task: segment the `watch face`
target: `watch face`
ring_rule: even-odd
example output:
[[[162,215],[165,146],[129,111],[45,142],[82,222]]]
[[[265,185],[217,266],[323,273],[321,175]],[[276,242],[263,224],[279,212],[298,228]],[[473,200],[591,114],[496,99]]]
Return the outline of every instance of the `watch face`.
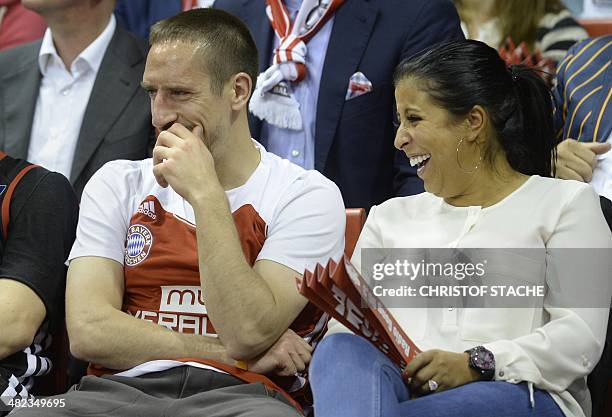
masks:
[[[486,371],[495,369],[495,364],[494,355],[488,350],[481,346],[479,346],[473,351],[472,356],[472,360],[474,365],[478,368]]]

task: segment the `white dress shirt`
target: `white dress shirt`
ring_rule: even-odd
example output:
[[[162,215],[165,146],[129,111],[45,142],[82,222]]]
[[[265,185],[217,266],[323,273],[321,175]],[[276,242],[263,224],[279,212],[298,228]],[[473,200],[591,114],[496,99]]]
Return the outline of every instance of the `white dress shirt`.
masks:
[[[468,28],[466,23],[462,21],[460,22],[462,30],[466,39],[472,39],[481,41],[494,48],[496,48],[500,45],[502,41],[501,36],[499,18],[492,18],[488,20],[479,24],[478,28],[477,26],[478,33],[474,36],[470,38]]]
[[[286,129],[263,122],[261,133],[261,140],[267,140],[266,149],[306,169],[315,169],[315,133],[319,91],[325,58],[333,26],[334,16],[331,17],[307,43],[306,68],[307,73],[305,78],[298,83],[292,83],[293,95],[299,105],[303,123],[303,129],[299,130]],[[296,17],[303,0],[284,0],[292,20]],[[279,47],[279,39],[275,36],[274,48]],[[347,89],[349,81],[347,78],[346,82]],[[269,62],[272,63],[272,55]]]
[[[612,246],[612,234],[602,215],[598,197],[590,186],[580,182],[532,176],[520,187],[501,201],[490,207],[456,207],[429,193],[392,199],[372,208],[353,254],[352,263],[361,270],[361,248],[603,248],[607,252]],[[494,353],[496,361],[496,380],[516,383],[527,380],[531,393],[534,387],[549,391],[567,417],[590,415],[590,404],[585,375],[591,372],[603,350],[608,312],[607,308],[535,308],[390,308],[401,326],[423,351],[434,348],[460,352],[481,344]],[[532,284],[557,284],[566,289],[568,279],[573,282],[577,277],[563,274],[562,268],[547,259],[547,266],[527,275]],[[609,301],[612,290],[602,285],[596,292]],[[332,331],[343,331],[342,326],[334,321]],[[550,303],[548,291],[543,304]]]
[[[200,8],[208,8],[213,6],[215,0],[198,0],[197,2],[197,6]]]
[[[592,179],[590,183],[594,188],[597,193],[612,201],[612,149],[604,154],[597,156],[597,165],[594,169]],[[608,138],[607,143],[612,143],[612,132]]]
[[[42,76],[34,115],[27,160],[31,162],[60,173],[69,178],[84,115],[94,83],[104,55],[115,31],[116,25],[115,17],[111,16],[110,20],[103,32],[84,50],[75,59],[68,70],[58,54],[54,45],[50,28],[45,31],[38,59],[40,71]]]

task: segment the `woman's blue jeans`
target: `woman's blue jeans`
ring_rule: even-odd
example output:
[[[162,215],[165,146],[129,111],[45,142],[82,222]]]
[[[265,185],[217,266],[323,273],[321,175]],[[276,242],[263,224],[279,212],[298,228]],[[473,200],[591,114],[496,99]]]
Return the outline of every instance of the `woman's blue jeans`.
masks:
[[[402,380],[399,369],[384,355],[363,338],[350,334],[335,334],[326,338],[318,345],[309,368],[310,380],[314,396],[315,417],[505,417],[564,417],[563,412],[546,391],[535,389],[534,395],[535,407],[531,407],[527,385],[495,381],[470,383],[450,390],[432,394],[415,399],[410,399],[410,393]]]

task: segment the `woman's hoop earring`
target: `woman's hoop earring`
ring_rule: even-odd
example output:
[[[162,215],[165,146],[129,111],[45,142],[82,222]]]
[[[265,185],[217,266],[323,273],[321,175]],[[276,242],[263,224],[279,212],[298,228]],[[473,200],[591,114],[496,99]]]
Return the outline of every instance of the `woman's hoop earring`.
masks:
[[[476,172],[480,165],[482,161],[482,156],[480,153],[478,162],[476,164],[473,169],[469,171],[464,169],[461,165],[460,161],[459,160],[459,150],[464,138],[462,138],[459,142],[456,149],[456,153],[457,163],[459,167],[464,173],[469,174]]]

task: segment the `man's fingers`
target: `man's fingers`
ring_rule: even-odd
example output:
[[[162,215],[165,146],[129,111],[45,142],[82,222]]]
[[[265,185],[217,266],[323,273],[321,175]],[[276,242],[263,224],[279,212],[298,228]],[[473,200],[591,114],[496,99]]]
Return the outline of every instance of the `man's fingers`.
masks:
[[[193,136],[201,141],[203,138],[203,131],[202,127],[197,125],[191,130],[190,130],[180,123],[175,123],[167,130],[176,136],[180,140],[190,140]]]
[[[203,128],[201,126],[197,125],[192,129],[193,136],[194,135],[201,140],[202,140],[204,139],[203,135],[204,136]]]
[[[570,164],[576,159],[580,159],[584,161],[588,164],[594,167],[595,160],[596,156],[594,152],[584,143],[579,142],[573,139],[566,139],[557,146],[557,157],[558,161]]]
[[[163,168],[163,164],[158,164],[153,166],[153,173],[157,182],[161,187],[165,188],[169,185],[165,178],[162,172],[164,167]]]
[[[591,167],[591,171],[594,167],[596,162],[596,154],[590,148],[591,144],[579,142],[572,140],[569,144],[569,148],[570,152],[565,156],[564,154],[564,159],[569,163],[571,168],[574,169],[572,162],[578,159],[583,161]]]
[[[154,166],[164,161],[164,160],[169,158],[169,156],[171,149],[167,147],[160,145],[156,145],[153,149],[152,156],[153,160],[153,164]]]
[[[280,339],[284,339],[288,343],[289,343],[296,349],[302,349],[308,352],[312,352],[312,347],[305,339],[298,335],[290,329],[287,329]]]
[[[571,156],[568,160],[564,161],[564,165],[569,169],[573,171],[580,176],[580,181],[589,182],[592,178],[592,174],[596,160],[595,154],[588,152],[592,155],[586,159],[582,159],[574,155]]]
[[[297,369],[295,364],[293,360],[290,355],[286,354],[283,358],[277,369],[278,369],[277,374],[281,376],[291,376],[296,374],[297,373]]]
[[[562,179],[570,180],[574,180],[582,182],[584,182],[583,178],[577,173],[568,167],[566,166],[561,165],[557,167],[556,173],[556,177]]]
[[[298,346],[307,352],[310,353],[313,351],[312,346],[301,337],[296,335],[299,339],[299,341]]]
[[[298,372],[304,371],[306,368],[306,364],[301,357],[300,353],[294,352],[290,352],[289,354]]]
[[[590,142],[592,143],[584,143],[584,144],[589,150],[598,155],[603,154],[607,152],[612,148],[612,144],[610,143],[594,143]]]
[[[170,130],[175,126],[173,125],[169,130],[165,130],[160,133],[157,138],[156,146],[164,146],[170,148],[174,147],[181,143],[182,139],[175,133]]]
[[[596,155],[585,143],[581,143],[571,139],[567,139],[558,145],[557,150],[557,178],[572,179],[579,181],[588,182],[591,180],[593,170],[596,164]]]
[[[301,359],[306,365],[310,363],[312,356],[311,350],[303,349],[298,349],[300,348],[296,349],[296,353],[300,356]]]
[[[167,130],[180,138],[184,138],[186,134],[190,134],[191,132],[190,130],[186,128],[183,124],[177,122],[172,124],[172,126]]]

